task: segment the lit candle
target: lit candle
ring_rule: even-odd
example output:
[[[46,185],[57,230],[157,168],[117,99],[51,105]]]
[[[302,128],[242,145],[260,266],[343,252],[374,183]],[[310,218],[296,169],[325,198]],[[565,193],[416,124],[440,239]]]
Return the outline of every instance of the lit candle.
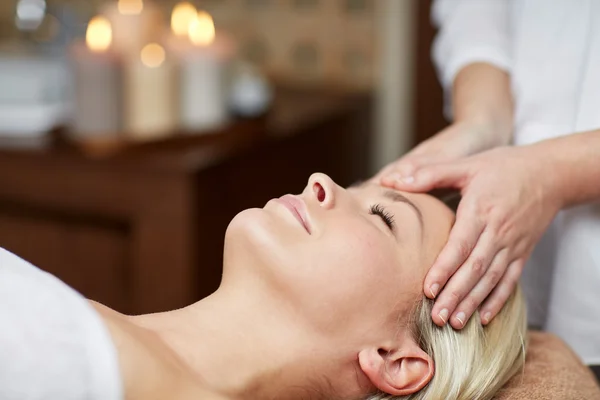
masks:
[[[102,12],[111,23],[113,28],[113,37],[114,47],[116,51],[123,55],[130,55],[134,53],[138,53],[143,45],[150,42],[158,40],[161,34],[162,18],[161,12],[157,7],[150,3],[145,4],[142,0],[118,0],[118,2],[110,2],[105,4],[102,9]]]
[[[181,2],[176,5],[173,10],[171,17],[171,27],[173,32],[176,36],[186,38],[187,40],[190,24],[196,19],[197,11],[195,7],[191,3],[187,2]]]
[[[233,54],[233,46],[226,38],[217,36],[212,18],[208,13],[200,11],[189,25],[188,34],[191,46],[187,52],[181,56],[181,69],[182,73],[181,86],[181,120],[184,128],[197,131],[217,128],[226,123],[229,117],[227,97],[226,78],[228,66]]]
[[[71,58],[73,70],[74,85],[74,96],[73,103],[74,113],[72,122],[75,133],[94,134],[117,134],[121,126],[121,88],[122,78],[117,56],[111,51],[112,31],[109,21],[102,17],[95,17],[89,23],[86,34],[86,43],[75,43],[71,49]]]
[[[170,31],[166,32],[167,36],[165,40],[166,43],[170,52],[180,57],[190,49],[189,31],[191,23],[196,19],[197,11],[195,7],[190,2],[179,2],[173,9],[171,16],[171,27]]]
[[[175,66],[168,57],[163,47],[156,43],[151,43],[142,48],[138,57],[128,62],[126,70],[125,105],[125,130],[132,138],[143,139],[167,135],[177,127],[178,96],[177,73]]]

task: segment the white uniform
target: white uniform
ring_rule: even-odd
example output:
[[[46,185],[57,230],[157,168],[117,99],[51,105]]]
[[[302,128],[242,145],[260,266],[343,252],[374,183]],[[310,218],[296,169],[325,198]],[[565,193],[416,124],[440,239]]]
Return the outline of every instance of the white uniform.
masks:
[[[470,63],[480,61],[489,63],[510,72],[515,105],[515,144],[522,145],[576,132],[600,129],[600,0],[438,0],[434,5],[432,16],[440,31],[433,48],[433,56],[445,89],[449,89],[455,76],[461,68]],[[531,323],[557,334],[567,341],[587,364],[600,364],[600,201],[563,211],[559,214],[535,251],[524,272],[523,283],[527,296]]]
[[[98,314],[82,296],[53,276],[40,270],[14,255],[0,248],[0,400],[119,400],[124,399],[117,352],[109,333]]]

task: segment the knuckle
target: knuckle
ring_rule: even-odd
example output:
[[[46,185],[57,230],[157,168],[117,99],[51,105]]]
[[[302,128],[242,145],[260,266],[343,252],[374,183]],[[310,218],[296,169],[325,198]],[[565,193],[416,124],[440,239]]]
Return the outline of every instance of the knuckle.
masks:
[[[461,259],[465,259],[469,256],[471,249],[471,247],[467,241],[468,240],[462,239],[458,239],[456,243],[456,247],[458,254],[461,258]]]
[[[457,218],[465,217],[477,217],[478,219],[481,214],[481,210],[480,205],[476,198],[469,198],[468,193],[463,196],[461,204],[464,207],[457,214]]]
[[[526,252],[529,247],[529,241],[525,238],[523,237],[518,240],[514,246],[514,248],[513,252],[516,254],[522,254],[526,253]]]
[[[505,277],[504,278],[505,283],[508,287],[512,288],[512,287],[516,286],[520,278],[522,270],[518,265],[513,265],[507,272]]]
[[[508,220],[508,217],[504,216],[500,216],[497,221],[495,225],[497,226],[496,231],[499,237],[506,237],[511,235],[514,231],[515,226],[514,226],[513,222]]]
[[[506,279],[505,286],[505,290],[507,293],[507,297],[509,296],[515,286],[517,285],[518,279],[513,277],[509,277]]]
[[[480,207],[480,211],[483,215],[488,216],[492,216],[496,214],[497,210],[497,206],[493,203],[487,203],[485,204],[481,204]]]
[[[471,313],[475,310],[476,310],[479,305],[479,302],[473,296],[469,296],[463,301],[463,305],[464,309]]]
[[[448,298],[451,305],[455,306],[459,303],[462,298],[462,294],[459,292],[455,290],[451,290],[448,294]]]
[[[487,280],[490,284],[492,286],[496,286],[497,284],[500,280],[502,276],[502,272],[496,269],[492,270],[492,268],[488,273]]]
[[[484,274],[486,267],[485,261],[487,261],[482,257],[476,257],[471,264],[472,271],[478,276],[482,276]]]

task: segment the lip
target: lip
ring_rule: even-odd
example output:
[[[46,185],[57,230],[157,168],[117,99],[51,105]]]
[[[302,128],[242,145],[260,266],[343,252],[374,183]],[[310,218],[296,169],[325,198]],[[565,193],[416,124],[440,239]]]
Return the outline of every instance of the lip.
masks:
[[[295,196],[289,195],[290,194],[283,196],[277,200],[289,210],[292,214],[301,224],[308,233],[311,234],[310,223],[309,225],[308,221],[305,204],[302,200]]]

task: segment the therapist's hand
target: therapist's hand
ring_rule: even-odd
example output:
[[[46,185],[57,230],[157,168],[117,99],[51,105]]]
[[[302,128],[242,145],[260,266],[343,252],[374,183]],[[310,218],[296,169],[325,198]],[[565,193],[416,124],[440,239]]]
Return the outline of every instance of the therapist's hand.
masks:
[[[448,322],[456,329],[462,328],[477,308],[481,305],[479,312],[483,324],[489,323],[500,310],[514,289],[520,277],[524,264],[541,236],[561,207],[561,200],[553,181],[553,168],[551,160],[534,145],[525,147],[502,147],[455,161],[437,163],[417,168],[411,176],[398,180],[383,178],[382,184],[405,191],[424,192],[441,187],[451,187],[459,189],[463,195],[456,214],[456,221],[446,244],[425,279],[424,290],[427,296],[436,300],[432,313],[433,321],[440,326]]]
[[[454,160],[488,149],[498,144],[498,139],[501,135],[497,134],[492,124],[485,121],[465,120],[454,123],[427,140],[421,143],[401,158],[389,164],[376,174],[372,179],[379,182],[383,178],[396,179],[402,176],[410,176],[419,168],[427,165]]]

